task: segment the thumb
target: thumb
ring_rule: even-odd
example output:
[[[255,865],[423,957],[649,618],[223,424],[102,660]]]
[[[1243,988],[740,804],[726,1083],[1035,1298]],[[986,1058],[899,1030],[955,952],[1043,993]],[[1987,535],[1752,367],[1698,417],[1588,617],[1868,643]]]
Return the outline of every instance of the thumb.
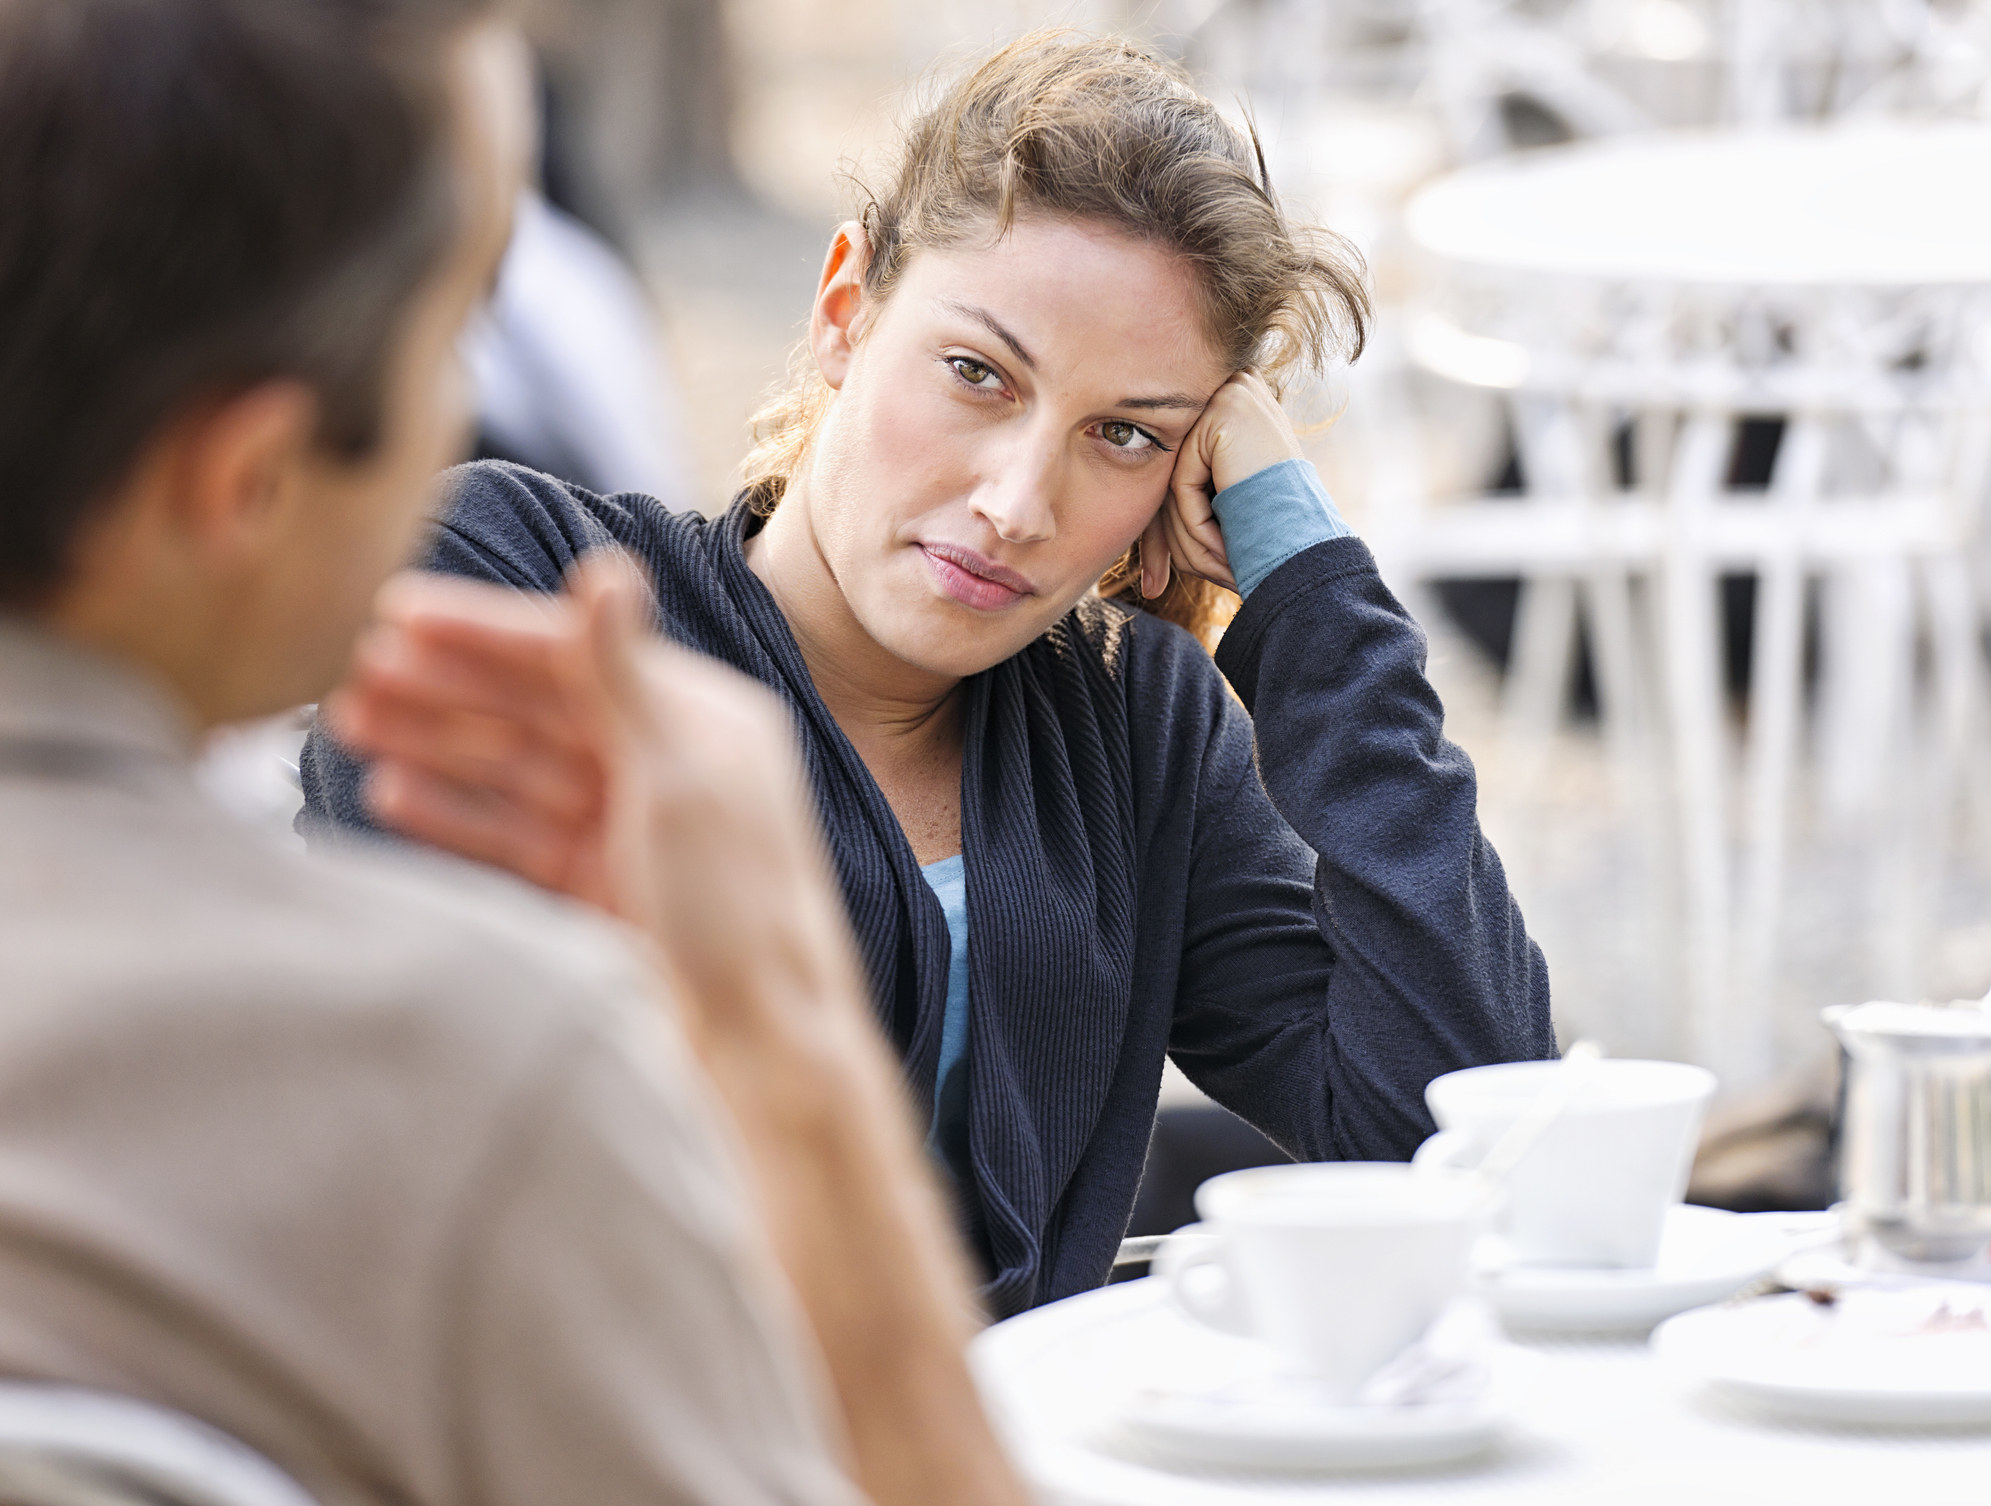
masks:
[[[654,918],[657,898],[654,873],[642,857],[648,834],[623,817],[623,803],[633,792],[629,779],[641,765],[630,756],[642,745],[647,707],[638,655],[654,620],[653,599],[640,569],[618,549],[588,555],[569,572],[568,588],[575,619],[573,631],[563,636],[556,659],[577,730],[598,761],[606,804],[599,848],[594,852],[607,909],[642,927]]]
[[[568,663],[570,693],[576,697],[576,711],[594,721],[603,732],[620,732],[641,702],[638,650],[654,620],[654,600],[639,566],[621,549],[601,549],[586,556],[568,572],[568,592],[578,613],[578,630]]]

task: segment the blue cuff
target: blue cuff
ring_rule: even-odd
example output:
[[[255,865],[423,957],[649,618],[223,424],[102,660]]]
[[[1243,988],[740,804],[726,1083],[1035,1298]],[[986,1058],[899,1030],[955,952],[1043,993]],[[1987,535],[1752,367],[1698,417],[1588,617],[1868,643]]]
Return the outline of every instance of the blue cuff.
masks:
[[[1241,596],[1247,596],[1285,561],[1320,542],[1352,534],[1320,480],[1314,464],[1301,458],[1275,464],[1217,493],[1212,504],[1223,535],[1225,550]]]

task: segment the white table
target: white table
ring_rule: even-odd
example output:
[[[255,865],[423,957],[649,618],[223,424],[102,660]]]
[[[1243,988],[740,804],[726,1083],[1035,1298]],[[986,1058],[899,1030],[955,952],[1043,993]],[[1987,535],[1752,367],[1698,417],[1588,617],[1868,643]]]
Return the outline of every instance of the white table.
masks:
[[[1114,1418],[1133,1389],[1208,1374],[1239,1343],[1175,1315],[1157,1281],[1143,1279],[1070,1299],[998,1324],[977,1338],[971,1354],[984,1395],[1028,1481],[1050,1506],[1279,1506],[1456,1503],[1473,1506],[1626,1506],[1650,1501],[1709,1506],[1981,1506],[1991,1499],[1991,1433],[1831,1430],[1738,1415],[1697,1394],[1660,1367],[1641,1339],[1565,1340],[1532,1344],[1543,1363],[1505,1441],[1484,1457],[1428,1473],[1319,1475],[1267,1474],[1170,1466],[1115,1437]]]
[[[1869,123],[1842,127],[1665,133],[1519,156],[1454,174],[1420,193],[1407,210],[1406,230],[1421,249],[1453,261],[1548,277],[1765,286],[1908,286],[1991,283],[1991,196],[1971,190],[1991,176],[1991,129],[1975,124],[1920,126]]]
[[[1516,574],[1526,580],[1509,679],[1511,724],[1539,739],[1560,710],[1579,613],[1587,620],[1605,728],[1633,788],[1670,780],[1666,863],[1678,876],[1686,1051],[1740,1089],[1770,1077],[1789,1056],[1769,1014],[1789,871],[1786,835],[1804,749],[1807,593],[1822,603],[1817,779],[1825,807],[1846,830],[1871,833],[1874,921],[1867,986],[1881,996],[1916,996],[1934,866],[1981,708],[1977,585],[1968,561],[1984,537],[1982,507],[1991,449],[1991,157],[1991,126],[1862,126],[1663,134],[1560,148],[1463,170],[1422,190],[1406,211],[1423,278],[1406,338],[1411,357],[1434,374],[1504,394],[1527,488],[1523,498],[1413,498],[1370,528],[1383,564],[1406,578]],[[1754,671],[1747,718],[1732,718],[1719,669],[1717,580],[1731,570],[1756,576]],[[1768,492],[1735,490],[1728,480],[1737,422],[1761,414],[1786,419]],[[1927,641],[1935,674],[1918,674],[1918,644]],[[1732,803],[1745,841],[1731,844]]]

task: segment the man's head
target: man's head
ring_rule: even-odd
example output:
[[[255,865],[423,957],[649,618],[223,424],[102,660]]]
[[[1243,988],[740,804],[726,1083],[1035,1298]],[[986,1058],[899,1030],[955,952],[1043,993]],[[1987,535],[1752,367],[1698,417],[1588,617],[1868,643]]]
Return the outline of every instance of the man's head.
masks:
[[[203,723],[251,715],[315,696],[336,677],[375,587],[411,550],[430,477],[461,445],[469,415],[454,337],[496,269],[531,132],[524,58],[515,34],[491,18],[492,0],[0,0],[0,611],[29,616],[162,675]]]

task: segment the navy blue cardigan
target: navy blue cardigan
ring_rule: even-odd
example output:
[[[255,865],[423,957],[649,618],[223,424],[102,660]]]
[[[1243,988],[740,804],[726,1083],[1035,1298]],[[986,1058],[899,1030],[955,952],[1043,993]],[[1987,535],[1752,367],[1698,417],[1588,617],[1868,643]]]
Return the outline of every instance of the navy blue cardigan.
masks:
[[[1138,610],[1090,598],[1017,656],[967,681],[962,820],[970,921],[970,1146],[976,1186],[964,1190],[964,1230],[988,1267],[987,1302],[999,1316],[1097,1286],[1106,1277],[1138,1188],[1165,1055],[1210,1094],[1301,1159],[1404,1159],[1433,1128],[1421,1095],[1431,1077],[1468,1065],[1552,1054],[1548,977],[1476,818],[1476,780],[1467,756],[1441,736],[1442,707],[1423,674],[1424,641],[1356,538],[1335,538],[1293,557],[1251,594],[1212,661],[1188,633]],[[743,501],[712,522],[633,495],[602,498],[518,467],[484,463],[459,470],[429,561],[433,568],[549,591],[579,554],[613,539],[654,571],[661,631],[774,687],[790,704],[881,1020],[906,1062],[909,1090],[929,1114],[947,985],[945,920],[886,801],[818,697],[785,621],[742,554],[757,519]],[[364,825],[357,764],[315,732],[305,757],[306,833],[327,820]]]

